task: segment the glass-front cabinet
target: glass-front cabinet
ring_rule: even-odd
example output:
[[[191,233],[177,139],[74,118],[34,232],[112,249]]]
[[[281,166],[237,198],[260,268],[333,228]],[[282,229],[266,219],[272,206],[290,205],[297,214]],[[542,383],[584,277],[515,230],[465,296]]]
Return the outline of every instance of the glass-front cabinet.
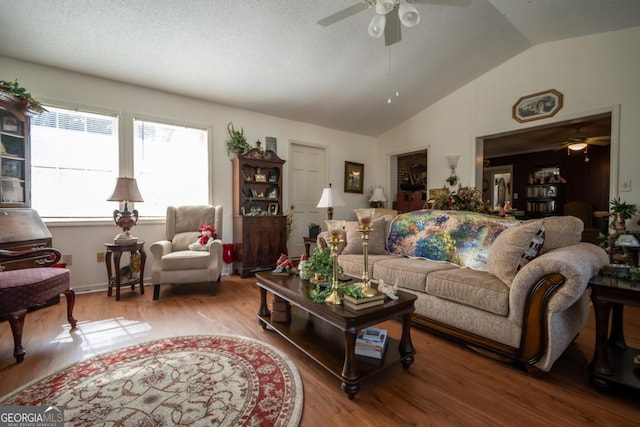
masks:
[[[562,184],[540,184],[536,185],[526,185],[526,213],[527,217],[532,218],[556,215],[560,215],[562,211],[563,197],[563,188]]]
[[[0,92],[0,207],[9,208],[23,208],[30,207],[30,173],[29,118],[24,107],[11,96]]]

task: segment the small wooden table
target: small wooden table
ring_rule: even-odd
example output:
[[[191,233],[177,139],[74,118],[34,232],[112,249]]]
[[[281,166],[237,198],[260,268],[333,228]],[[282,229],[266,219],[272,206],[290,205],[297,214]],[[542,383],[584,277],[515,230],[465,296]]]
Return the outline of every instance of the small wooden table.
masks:
[[[640,305],[640,282],[601,274],[590,278],[589,285],[595,314],[596,330],[596,341],[593,359],[590,366],[592,382],[600,389],[608,388],[611,383],[621,384],[640,390],[640,364],[634,364],[634,357],[640,354],[640,349],[627,347],[624,339],[623,326],[623,311],[624,305]],[[610,315],[613,308],[610,333],[608,336]]]
[[[145,293],[143,283],[146,254],[144,250],[144,241],[140,240],[136,242],[128,244],[123,244],[105,243],[106,252],[105,259],[108,277],[108,296],[112,296],[112,287],[116,287],[116,301],[120,300],[120,286],[124,286],[131,285],[131,290],[135,290],[135,284],[139,282],[141,295]],[[123,252],[128,252],[132,255],[138,252],[140,256],[140,269],[139,276],[127,282],[121,283],[120,270],[120,260]],[[112,282],[112,254],[113,256],[113,266],[115,270],[114,280]]]
[[[310,246],[312,245],[316,245],[317,241],[317,238],[307,237],[303,237],[304,244],[305,248],[305,253],[307,257],[307,259],[310,255]]]
[[[388,300],[382,305],[356,312],[339,305],[313,303],[309,295],[313,285],[297,276],[281,276],[273,275],[269,272],[258,272],[256,276],[261,298],[258,319],[263,328],[270,327],[342,381],[341,387],[351,400],[359,390],[359,383],[389,367],[399,363],[407,370],[414,361],[415,350],[412,344],[410,332],[410,323],[417,297],[409,293],[398,291],[398,300]],[[400,318],[402,322],[402,335],[400,341],[390,337],[382,360],[355,355],[356,336],[359,330],[395,318]],[[281,322],[273,320],[267,305],[267,291],[287,302],[292,306],[289,321]]]

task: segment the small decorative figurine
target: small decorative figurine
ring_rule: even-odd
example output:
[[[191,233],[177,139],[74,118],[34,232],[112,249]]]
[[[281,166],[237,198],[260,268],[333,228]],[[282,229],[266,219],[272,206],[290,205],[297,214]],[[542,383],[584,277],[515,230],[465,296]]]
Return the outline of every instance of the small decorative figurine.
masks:
[[[282,253],[281,253],[276,263],[276,268],[272,271],[275,273],[288,273],[295,268],[293,264],[286,254]]]
[[[195,251],[202,251],[207,250],[209,243],[214,240],[216,236],[215,234],[215,230],[213,226],[206,224],[208,225],[202,225],[198,230],[201,235],[197,242],[192,243],[188,246],[190,250]]]

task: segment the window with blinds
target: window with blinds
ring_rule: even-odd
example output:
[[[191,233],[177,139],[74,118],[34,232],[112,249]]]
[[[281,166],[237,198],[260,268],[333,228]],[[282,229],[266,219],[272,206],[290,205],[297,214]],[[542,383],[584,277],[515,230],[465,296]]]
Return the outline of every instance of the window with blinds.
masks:
[[[42,217],[73,218],[95,218],[108,216],[117,206],[106,201],[113,189],[118,170],[118,145],[117,116],[100,114],[50,107],[46,107],[48,111],[33,118],[31,122],[31,163],[32,185],[32,206]]]

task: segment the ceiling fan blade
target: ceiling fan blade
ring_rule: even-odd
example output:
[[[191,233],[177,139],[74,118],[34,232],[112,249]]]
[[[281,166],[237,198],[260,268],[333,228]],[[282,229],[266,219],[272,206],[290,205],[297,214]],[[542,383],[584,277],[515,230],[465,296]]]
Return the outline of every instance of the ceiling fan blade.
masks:
[[[385,46],[389,46],[398,42],[401,41],[401,28],[400,21],[397,9],[394,9],[392,12],[386,15],[385,36]]]
[[[360,2],[333,14],[326,17],[318,21],[317,24],[324,26],[328,26],[340,21],[367,9],[370,6],[364,2]]]
[[[602,136],[598,137],[593,137],[587,138],[587,143],[592,145],[605,146],[609,145],[610,143],[610,137],[608,136]]]
[[[473,0],[414,0],[414,3],[421,4],[441,5],[444,6],[458,6],[465,7],[471,4]]]

